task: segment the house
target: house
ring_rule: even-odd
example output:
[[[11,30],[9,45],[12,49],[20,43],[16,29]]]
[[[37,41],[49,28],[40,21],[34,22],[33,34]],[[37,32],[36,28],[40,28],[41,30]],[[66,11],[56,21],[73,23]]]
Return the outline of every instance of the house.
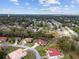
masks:
[[[9,59],[21,59],[27,55],[27,52],[22,49],[17,49],[19,50],[16,50],[8,54],[6,58]]]
[[[20,41],[21,39],[21,37],[15,37],[14,40]]]
[[[10,27],[9,29],[8,26],[4,25],[0,25],[0,29],[4,31],[10,31]]]
[[[27,43],[31,43],[33,40],[33,38],[26,38],[24,39]]]
[[[7,41],[8,38],[6,37],[2,37],[1,35],[0,40],[0,42],[4,42]]]
[[[40,46],[40,44],[36,43],[30,48],[34,48],[34,49],[38,46]]]
[[[58,59],[63,58],[64,55],[56,48],[49,48],[46,53],[47,58],[50,59]]]
[[[36,42],[42,46],[45,46],[47,43],[47,41],[42,38],[39,38],[39,40],[38,38]]]

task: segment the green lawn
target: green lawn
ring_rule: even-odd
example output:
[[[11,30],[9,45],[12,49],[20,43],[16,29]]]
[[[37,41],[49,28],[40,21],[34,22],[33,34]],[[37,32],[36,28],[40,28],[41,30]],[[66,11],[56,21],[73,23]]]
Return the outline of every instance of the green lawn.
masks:
[[[45,56],[46,51],[45,53],[45,48],[40,46],[35,49],[39,52],[41,56]]]
[[[17,49],[18,48],[11,47],[10,47],[6,48],[6,50],[7,54],[12,52],[13,51]]]
[[[65,54],[63,59],[71,59],[69,54]]]
[[[35,59],[35,56],[33,52],[31,51],[29,51],[27,55],[28,56],[26,56],[22,59]]]

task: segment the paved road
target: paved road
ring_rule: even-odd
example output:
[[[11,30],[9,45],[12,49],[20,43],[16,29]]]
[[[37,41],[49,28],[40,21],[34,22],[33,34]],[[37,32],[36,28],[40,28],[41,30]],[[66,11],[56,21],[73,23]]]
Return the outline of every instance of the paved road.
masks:
[[[9,46],[21,48],[25,48],[23,49],[27,51],[28,50],[29,50],[33,51],[36,57],[36,59],[42,59],[38,51],[35,49],[27,46],[21,45],[9,44],[0,44],[0,46]]]

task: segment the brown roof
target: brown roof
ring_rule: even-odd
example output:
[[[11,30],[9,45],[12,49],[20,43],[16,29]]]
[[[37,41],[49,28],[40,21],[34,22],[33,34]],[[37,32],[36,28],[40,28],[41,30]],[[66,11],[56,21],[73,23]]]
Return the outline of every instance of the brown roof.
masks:
[[[41,39],[37,39],[37,41],[36,42],[41,45],[46,45],[47,43],[45,40]]]
[[[0,41],[5,41],[9,38],[6,37],[0,37]]]

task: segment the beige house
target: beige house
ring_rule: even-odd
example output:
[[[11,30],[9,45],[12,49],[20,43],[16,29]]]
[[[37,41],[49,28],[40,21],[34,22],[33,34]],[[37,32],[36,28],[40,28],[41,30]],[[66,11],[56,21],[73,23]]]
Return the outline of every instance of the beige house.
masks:
[[[17,49],[19,50],[16,50],[8,54],[7,59],[21,59],[28,54],[27,53],[27,52],[22,49]]]
[[[31,43],[33,40],[33,38],[26,38],[24,39],[27,43]]]
[[[45,39],[40,38],[35,41],[39,44],[39,45],[44,46],[47,44],[47,41],[43,40]]]

